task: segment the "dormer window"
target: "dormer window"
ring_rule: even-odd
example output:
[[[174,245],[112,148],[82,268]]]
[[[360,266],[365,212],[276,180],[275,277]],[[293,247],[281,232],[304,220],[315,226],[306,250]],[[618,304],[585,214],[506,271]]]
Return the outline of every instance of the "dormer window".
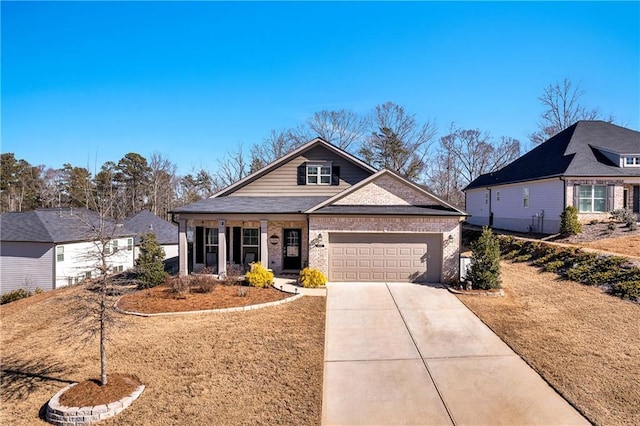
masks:
[[[323,185],[331,185],[331,165],[329,164],[319,165],[321,164],[308,164],[307,167],[307,185],[312,185],[316,184]]]
[[[640,165],[640,156],[627,156],[625,157],[624,158],[624,166],[627,167],[639,167]]]
[[[331,185],[336,186],[340,184],[340,167],[331,163],[333,162],[311,162],[300,164],[297,168],[297,185]]]

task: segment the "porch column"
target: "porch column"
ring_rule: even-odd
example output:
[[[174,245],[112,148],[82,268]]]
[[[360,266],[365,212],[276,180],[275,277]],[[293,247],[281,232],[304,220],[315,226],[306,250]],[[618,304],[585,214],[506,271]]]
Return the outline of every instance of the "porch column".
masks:
[[[226,237],[226,220],[220,218],[219,222],[218,235],[218,273],[220,277],[225,277],[227,272],[226,269],[227,258]]]
[[[261,224],[260,247],[260,259],[261,263],[265,268],[269,269],[268,248],[268,220],[261,220]]]
[[[188,275],[188,262],[187,237],[186,233],[187,227],[186,223],[187,223],[186,219],[179,219],[179,276],[183,277]]]

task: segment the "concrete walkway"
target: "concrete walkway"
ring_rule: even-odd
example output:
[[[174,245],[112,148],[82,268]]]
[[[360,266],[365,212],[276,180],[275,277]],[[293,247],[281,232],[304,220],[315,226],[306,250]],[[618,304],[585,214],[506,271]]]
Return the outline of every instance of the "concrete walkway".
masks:
[[[568,425],[589,423],[453,295],[447,289],[403,283],[330,283],[328,287],[322,420],[323,425],[392,425],[406,424],[505,425]]]
[[[290,278],[279,277],[275,277],[273,286],[279,290],[294,294],[302,294],[306,296],[319,296],[324,297],[327,293],[327,287],[311,288],[305,288],[297,284],[296,279]]]

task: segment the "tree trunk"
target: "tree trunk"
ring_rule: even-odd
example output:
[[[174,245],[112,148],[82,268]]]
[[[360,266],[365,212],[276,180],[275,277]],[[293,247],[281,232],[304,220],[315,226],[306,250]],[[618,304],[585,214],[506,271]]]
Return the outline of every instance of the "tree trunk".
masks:
[[[106,359],[106,355],[105,342],[106,338],[105,331],[106,323],[105,325],[106,305],[106,292],[105,283],[103,283],[102,293],[101,297],[100,314],[100,349],[101,371],[101,386],[107,385]]]

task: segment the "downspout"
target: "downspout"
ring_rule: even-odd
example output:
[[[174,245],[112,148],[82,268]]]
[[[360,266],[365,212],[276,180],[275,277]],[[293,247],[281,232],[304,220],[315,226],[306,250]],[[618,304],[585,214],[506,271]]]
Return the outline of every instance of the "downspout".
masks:
[[[490,187],[486,187],[489,192],[489,205],[488,203],[489,209],[489,227],[492,228],[493,226],[493,221],[492,202],[492,192]]]

